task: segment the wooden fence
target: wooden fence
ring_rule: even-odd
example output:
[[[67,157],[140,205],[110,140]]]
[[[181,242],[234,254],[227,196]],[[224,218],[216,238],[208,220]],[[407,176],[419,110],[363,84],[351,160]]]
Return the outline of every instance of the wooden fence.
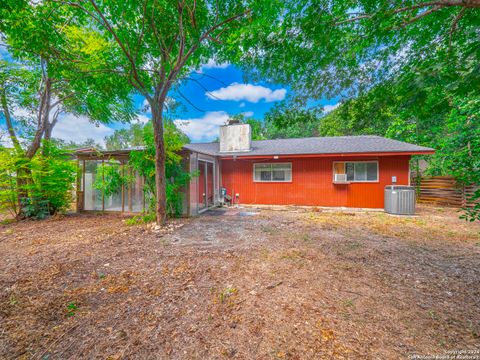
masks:
[[[435,177],[425,177],[412,179],[412,184],[417,184],[418,194],[417,202],[422,203],[430,203],[443,206],[460,207],[471,206],[474,204],[468,203],[468,200],[479,187],[471,186],[463,187],[458,184],[454,178],[443,176],[437,176]]]

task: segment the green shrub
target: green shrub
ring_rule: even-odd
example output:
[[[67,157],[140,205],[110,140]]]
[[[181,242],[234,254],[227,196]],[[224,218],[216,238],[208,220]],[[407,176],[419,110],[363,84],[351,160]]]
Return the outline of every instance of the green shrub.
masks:
[[[15,217],[19,211],[18,203],[17,180],[16,172],[17,157],[12,149],[2,148],[0,146],[0,210],[9,212]]]
[[[125,221],[126,225],[132,226],[133,225],[144,224],[152,222],[156,221],[155,220],[155,214],[150,212],[148,212],[148,213],[140,215],[133,216],[132,218],[128,219]]]
[[[65,211],[70,207],[72,200],[72,195],[75,188],[75,182],[78,170],[75,161],[73,161],[70,154],[49,142],[44,142],[43,147],[43,153],[41,153],[34,159],[39,162],[33,173],[34,177],[34,181],[36,185],[33,196],[42,200],[48,202],[48,210],[51,215]]]
[[[41,150],[31,160],[15,153],[12,149],[0,149],[0,207],[14,215],[22,214],[24,217],[41,219],[54,214],[67,210],[71,204],[77,169],[76,165],[68,153],[49,142],[43,142]]]
[[[184,144],[188,142],[188,138],[180,130],[176,128],[173,122],[167,120],[164,124],[164,131],[166,160],[165,164],[166,180],[167,215],[170,217],[178,217],[182,215],[184,195],[182,189],[189,183],[191,176],[183,167],[181,154],[179,154],[182,149]],[[155,196],[155,146],[153,128],[151,122],[143,127],[143,137],[145,149],[142,151],[133,151],[130,155],[129,165],[145,178],[144,190],[148,206],[146,210],[150,213],[155,214],[156,203]]]

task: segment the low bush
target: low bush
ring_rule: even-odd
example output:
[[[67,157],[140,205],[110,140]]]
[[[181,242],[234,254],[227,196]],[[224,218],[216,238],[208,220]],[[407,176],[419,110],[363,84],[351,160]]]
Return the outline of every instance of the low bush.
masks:
[[[41,150],[32,159],[28,159],[10,149],[0,148],[0,207],[15,216],[40,219],[67,210],[71,204],[77,169],[76,165],[67,152],[59,148],[54,143],[44,142]]]

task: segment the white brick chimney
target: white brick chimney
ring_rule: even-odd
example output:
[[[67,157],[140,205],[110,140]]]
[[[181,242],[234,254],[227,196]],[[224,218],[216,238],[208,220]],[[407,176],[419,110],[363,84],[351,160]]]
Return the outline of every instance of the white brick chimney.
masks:
[[[249,124],[233,123],[231,122],[226,125],[220,127],[220,152],[244,152],[251,151],[251,129]]]

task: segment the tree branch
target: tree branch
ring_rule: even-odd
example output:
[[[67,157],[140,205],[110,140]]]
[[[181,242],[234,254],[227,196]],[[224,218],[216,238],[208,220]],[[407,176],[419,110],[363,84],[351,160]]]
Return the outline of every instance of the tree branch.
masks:
[[[3,88],[1,93],[0,94],[0,99],[2,107],[3,112],[6,120],[7,129],[11,140],[15,149],[18,154],[23,154],[23,150],[18,139],[16,135],[15,130],[13,127],[11,116],[8,106],[8,104],[6,96],[6,90],[7,89]]]
[[[462,8],[456,16],[457,17],[455,17],[450,30],[449,41],[449,47],[450,49],[452,45],[453,33],[456,31],[458,23],[463,16],[466,10],[466,8]]]
[[[428,10],[419,14],[410,20],[404,23],[401,27],[403,27],[416,21],[425,16],[430,14],[443,8],[450,7],[463,7],[463,10],[470,8],[480,8],[480,0],[438,0],[436,1],[431,1],[422,3],[393,10],[391,13],[393,15],[427,7],[433,7],[432,9]],[[332,23],[335,26],[355,22],[363,19],[367,19],[372,18],[375,14],[361,14],[361,15],[348,19]]]
[[[415,22],[424,17],[429,15],[430,14],[439,10],[443,7],[440,6],[436,6],[432,8],[421,13],[416,16],[415,16],[407,21],[403,22],[399,27],[393,28],[396,29],[403,28],[410,24]]]
[[[201,35],[197,43],[193,45],[192,46],[187,52],[182,63],[182,66],[204,40],[208,38],[212,32],[219,28],[244,16],[250,13],[250,12],[249,8],[243,12],[226,19],[216,24],[211,27]]]
[[[118,36],[116,32],[111,25],[102,12],[99,8],[95,1],[96,0],[89,0],[93,7],[94,7],[95,11],[102,20],[102,23],[113,37],[127,58],[128,62],[129,62],[134,79],[137,84],[135,87],[140,91],[146,91],[145,84],[141,80],[137,71],[137,67],[134,59],[129,51],[125,45]]]

